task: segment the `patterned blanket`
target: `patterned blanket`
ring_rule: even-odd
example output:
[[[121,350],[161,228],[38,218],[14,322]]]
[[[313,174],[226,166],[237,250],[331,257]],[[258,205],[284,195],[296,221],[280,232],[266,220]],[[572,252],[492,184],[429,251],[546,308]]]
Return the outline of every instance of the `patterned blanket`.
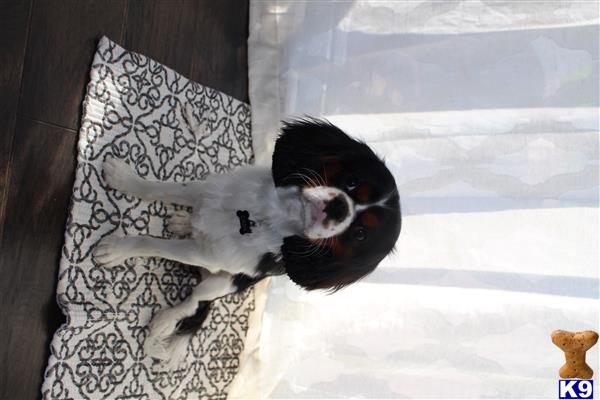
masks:
[[[166,370],[144,354],[143,344],[148,332],[147,324],[155,312],[183,301],[200,279],[197,269],[163,259],[137,258],[115,268],[98,267],[91,258],[91,250],[101,238],[114,232],[124,235],[146,235],[169,237],[164,219],[173,205],[143,201],[108,188],[100,171],[103,160],[110,156],[123,159],[135,168],[138,174],[148,179],[171,181],[199,180],[210,173],[221,172],[252,161],[249,106],[220,92],[191,81],[148,57],[125,50],[105,37],[100,40],[91,70],[84,106],[77,156],[78,162],[59,273],[57,300],[68,320],[54,335],[42,390],[43,399],[219,399],[227,397],[227,389],[238,369],[250,318],[254,309],[254,294],[252,290],[224,297],[213,306],[203,327],[190,342],[185,363],[175,370]],[[185,104],[192,105],[195,117],[207,128],[199,138],[191,132],[182,114]]]

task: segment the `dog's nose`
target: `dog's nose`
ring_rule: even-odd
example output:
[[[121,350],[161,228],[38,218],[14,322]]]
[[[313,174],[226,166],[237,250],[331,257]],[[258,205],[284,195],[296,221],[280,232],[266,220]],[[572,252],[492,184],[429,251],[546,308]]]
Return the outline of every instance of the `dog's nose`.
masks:
[[[339,194],[328,202],[324,210],[326,215],[326,219],[331,219],[337,221],[341,221],[345,218],[348,213],[348,204],[345,198],[340,194]]]

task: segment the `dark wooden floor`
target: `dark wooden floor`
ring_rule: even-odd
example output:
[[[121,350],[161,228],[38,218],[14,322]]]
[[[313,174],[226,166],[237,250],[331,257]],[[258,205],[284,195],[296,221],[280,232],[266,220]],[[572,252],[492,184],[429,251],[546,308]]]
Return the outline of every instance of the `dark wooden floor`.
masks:
[[[58,264],[75,165],[75,149],[83,97],[89,69],[98,39],[104,34],[128,49],[146,54],[196,81],[220,90],[247,102],[247,60],[248,4],[246,0],[0,0],[0,326],[0,398],[7,400],[38,399],[52,332],[64,321],[54,297]]]

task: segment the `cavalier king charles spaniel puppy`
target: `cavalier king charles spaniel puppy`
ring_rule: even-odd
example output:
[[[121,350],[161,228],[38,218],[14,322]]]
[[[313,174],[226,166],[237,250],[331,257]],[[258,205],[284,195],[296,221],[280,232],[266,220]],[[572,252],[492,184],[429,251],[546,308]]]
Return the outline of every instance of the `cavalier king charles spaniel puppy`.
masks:
[[[179,239],[163,239],[146,236],[106,236],[94,249],[94,258],[99,265],[118,265],[131,256],[162,257],[203,268],[202,280],[185,301],[171,308],[162,310],[155,315],[150,324],[150,332],[145,344],[146,353],[155,358],[177,363],[185,353],[190,334],[198,328],[207,314],[211,301],[227,294],[241,291],[268,276],[285,274],[298,285],[308,290],[320,289],[336,291],[364,277],[373,271],[381,260],[393,249],[401,228],[401,214],[398,191],[393,176],[385,165],[366,144],[350,137],[334,125],[324,120],[306,118],[285,123],[276,142],[271,167],[245,166],[228,173],[210,175],[203,181],[180,183],[150,181],[140,178],[125,162],[112,158],[105,159],[104,172],[106,183],[114,189],[151,201],[156,200],[191,207],[192,213],[176,211],[168,219],[168,228]]]

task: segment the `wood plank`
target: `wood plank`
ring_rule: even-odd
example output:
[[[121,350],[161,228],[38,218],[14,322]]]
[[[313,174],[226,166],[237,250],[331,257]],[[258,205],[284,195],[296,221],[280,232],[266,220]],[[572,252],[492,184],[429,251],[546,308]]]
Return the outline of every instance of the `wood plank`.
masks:
[[[190,50],[197,39],[194,34],[195,26],[195,16],[199,7],[206,2],[193,0],[146,0],[142,2],[131,0],[128,8],[126,29],[124,37],[123,47],[131,51],[139,52],[173,69],[188,78],[191,72],[193,54]]]
[[[38,398],[44,370],[49,352],[49,345],[52,335],[64,319],[55,301],[57,274],[76,162],[76,135],[64,129],[18,118],[14,146],[13,165],[9,188],[4,237],[0,251],[0,313],[2,320],[0,327],[0,342],[2,346],[2,362],[0,366],[0,399],[31,399]]]
[[[248,1],[230,0],[222,0],[218,1],[201,1],[196,20],[196,28],[193,45],[193,68],[190,78],[202,84],[219,90],[240,100],[248,102],[248,80],[247,47],[249,8]]]
[[[248,3],[231,0],[222,2],[183,0],[173,2],[158,0],[147,2],[116,0],[36,0],[28,13],[31,23],[29,38],[6,34],[0,40],[3,49],[28,43],[23,65],[21,97],[15,129],[1,133],[0,147],[10,132],[10,144],[0,148],[1,159],[12,159],[9,178],[3,178],[6,191],[4,240],[0,242],[0,316],[0,340],[3,344],[0,369],[0,399],[38,398],[51,337],[63,318],[55,302],[56,279],[75,164],[75,149],[82,102],[90,65],[97,39],[103,34],[131,49],[148,55],[201,83],[214,87],[243,100],[247,98],[246,46]],[[17,13],[4,11],[7,4],[17,7],[31,4],[13,0],[1,0],[0,5],[0,33],[18,23]],[[7,100],[10,92],[0,99],[0,114],[6,109],[13,115],[19,96],[17,86],[12,106]],[[15,64],[10,55],[0,54],[1,65],[0,85],[4,83],[5,64]]]
[[[15,120],[18,103],[25,52],[28,27],[32,1],[14,0],[0,1],[0,50],[0,99],[0,235],[0,244],[3,231],[7,190],[6,189],[9,177],[9,167],[10,153],[13,141]]]
[[[22,87],[22,95],[19,113],[30,118],[73,129],[78,129],[82,101],[89,75],[89,70],[98,39],[104,34],[119,42],[122,33],[126,7],[126,1],[88,0],[36,0],[34,5]]]

